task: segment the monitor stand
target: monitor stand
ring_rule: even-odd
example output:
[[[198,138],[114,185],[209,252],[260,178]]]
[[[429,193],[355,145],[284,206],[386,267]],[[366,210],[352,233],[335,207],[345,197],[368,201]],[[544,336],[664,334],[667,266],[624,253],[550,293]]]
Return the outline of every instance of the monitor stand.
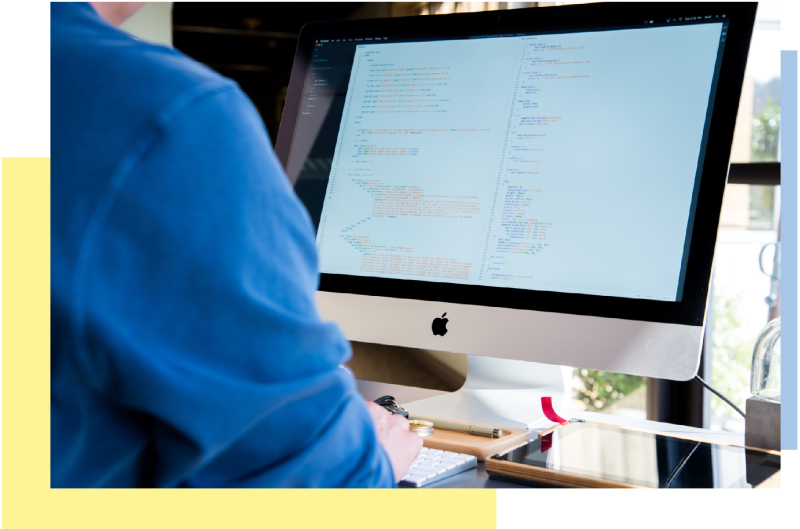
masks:
[[[401,404],[411,413],[463,420],[478,423],[520,428],[530,428],[545,419],[541,405],[541,396],[552,396],[554,409],[558,410],[564,406],[567,396],[561,366],[469,355],[467,379],[461,389],[452,393],[408,403]]]

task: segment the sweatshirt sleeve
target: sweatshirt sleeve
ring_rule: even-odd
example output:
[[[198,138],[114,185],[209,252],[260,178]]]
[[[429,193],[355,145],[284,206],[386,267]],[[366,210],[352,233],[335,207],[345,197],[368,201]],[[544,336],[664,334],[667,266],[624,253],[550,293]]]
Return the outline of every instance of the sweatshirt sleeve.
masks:
[[[350,358],[349,344],[335,325],[321,321],[314,302],[318,279],[313,226],[277,162],[256,110],[235,85],[224,85],[198,91],[167,108],[131,147],[93,219],[81,245],[77,277],[79,362],[89,385],[116,404],[149,420],[154,455],[154,486],[244,487],[361,487],[394,486],[389,459],[377,441],[371,419],[348,371],[338,367]]]

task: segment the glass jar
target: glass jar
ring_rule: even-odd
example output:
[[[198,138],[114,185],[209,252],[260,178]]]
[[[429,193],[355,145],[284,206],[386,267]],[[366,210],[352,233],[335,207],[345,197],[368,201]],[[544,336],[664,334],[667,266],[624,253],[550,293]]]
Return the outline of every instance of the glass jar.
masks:
[[[751,372],[751,394],[756,397],[780,403],[781,339],[781,327],[780,316],[769,322],[760,333],[754,348]]]

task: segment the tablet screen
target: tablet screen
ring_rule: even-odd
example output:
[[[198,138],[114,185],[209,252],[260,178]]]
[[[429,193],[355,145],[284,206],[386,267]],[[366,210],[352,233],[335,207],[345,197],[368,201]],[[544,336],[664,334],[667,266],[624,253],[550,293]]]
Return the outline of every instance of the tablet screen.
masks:
[[[780,457],[777,453],[675,438],[648,432],[592,423],[572,423],[553,432],[550,437],[539,439],[499,457],[499,459],[588,477],[653,488],[752,488],[766,480],[780,469]]]

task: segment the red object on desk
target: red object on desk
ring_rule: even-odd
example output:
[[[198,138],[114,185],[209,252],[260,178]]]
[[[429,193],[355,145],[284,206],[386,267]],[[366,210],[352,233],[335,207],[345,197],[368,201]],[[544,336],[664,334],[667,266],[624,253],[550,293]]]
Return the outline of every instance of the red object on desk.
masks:
[[[543,411],[546,417],[553,422],[557,422],[563,425],[569,424],[569,421],[557,415],[553,408],[552,403],[552,398],[548,396],[548,397],[541,397]]]
[[[549,433],[541,439],[541,453],[545,452],[551,448],[552,444],[552,433],[553,432]]]

